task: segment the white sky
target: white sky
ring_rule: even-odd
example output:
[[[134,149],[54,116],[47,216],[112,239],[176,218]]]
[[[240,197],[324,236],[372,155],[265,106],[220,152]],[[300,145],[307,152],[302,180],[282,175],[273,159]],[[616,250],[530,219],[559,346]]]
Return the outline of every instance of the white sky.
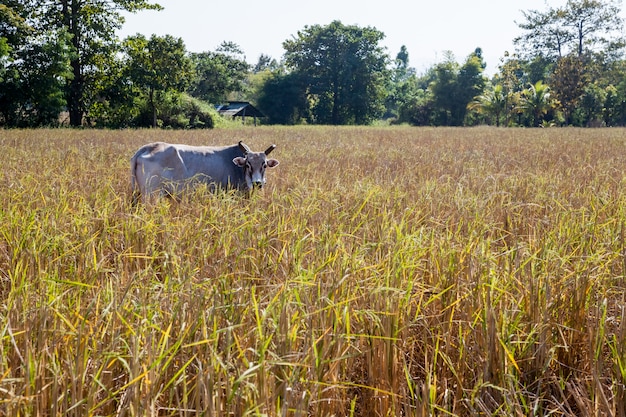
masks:
[[[168,34],[183,40],[188,51],[193,52],[215,51],[224,40],[239,44],[250,64],[255,64],[262,53],[278,60],[283,56],[282,42],[290,39],[307,25],[326,25],[337,19],[345,25],[357,25],[361,27],[373,27],[386,34],[382,42],[391,58],[395,58],[402,45],[406,45],[409,55],[409,65],[421,73],[444,59],[444,51],[452,51],[457,62],[462,63],[477,46],[482,48],[488,74],[495,73],[505,51],[514,52],[513,39],[522,33],[515,22],[524,22],[522,10],[547,10],[546,0],[386,0],[325,0],[309,1],[287,0],[222,0],[218,1],[200,0],[152,0],[165,8],[161,11],[142,11],[135,14],[125,14],[126,22],[118,35],[121,39],[139,32],[147,37],[153,34],[161,36]],[[549,0],[550,8],[565,5],[566,0]]]

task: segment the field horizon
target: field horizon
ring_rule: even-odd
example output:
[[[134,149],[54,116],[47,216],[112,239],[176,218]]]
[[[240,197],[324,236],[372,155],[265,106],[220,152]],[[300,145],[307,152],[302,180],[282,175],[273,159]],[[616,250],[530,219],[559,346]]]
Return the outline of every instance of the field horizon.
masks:
[[[0,136],[2,199],[0,206],[0,416],[476,416],[626,416],[626,169],[626,129],[553,129],[361,127],[260,127],[193,131],[135,130],[4,130]],[[140,146],[153,141],[199,145],[231,145],[241,140],[257,151],[275,142],[279,166],[267,172],[267,187],[249,198],[230,192],[212,194],[202,186],[180,199],[131,206],[129,159]]]

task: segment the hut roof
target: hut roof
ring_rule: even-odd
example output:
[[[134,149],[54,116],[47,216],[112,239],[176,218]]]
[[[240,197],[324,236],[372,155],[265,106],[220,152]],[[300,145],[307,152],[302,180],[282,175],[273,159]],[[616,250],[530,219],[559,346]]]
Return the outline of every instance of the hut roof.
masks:
[[[232,101],[227,104],[221,105],[217,105],[216,109],[221,115],[235,117],[265,117],[265,115],[253,106],[251,103],[242,101]]]

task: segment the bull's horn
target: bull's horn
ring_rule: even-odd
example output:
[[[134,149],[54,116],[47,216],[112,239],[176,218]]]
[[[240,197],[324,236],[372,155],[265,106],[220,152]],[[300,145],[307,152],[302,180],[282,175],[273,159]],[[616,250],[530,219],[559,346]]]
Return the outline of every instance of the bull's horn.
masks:
[[[275,146],[277,145],[273,144],[271,145],[266,149],[264,153],[266,154],[264,155],[268,155],[277,147]]]
[[[240,140],[238,144],[239,146],[239,147],[245,155],[246,154],[250,152],[251,152],[250,148],[244,143],[241,141]]]

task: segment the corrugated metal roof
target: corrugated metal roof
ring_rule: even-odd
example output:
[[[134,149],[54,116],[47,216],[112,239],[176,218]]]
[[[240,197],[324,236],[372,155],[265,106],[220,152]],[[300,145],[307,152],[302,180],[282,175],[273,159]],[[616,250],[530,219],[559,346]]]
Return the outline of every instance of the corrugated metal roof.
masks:
[[[248,102],[243,102],[237,101],[235,102],[229,102],[228,104],[220,105],[216,106],[216,110],[221,114],[225,116],[238,117],[264,117],[266,116]]]

